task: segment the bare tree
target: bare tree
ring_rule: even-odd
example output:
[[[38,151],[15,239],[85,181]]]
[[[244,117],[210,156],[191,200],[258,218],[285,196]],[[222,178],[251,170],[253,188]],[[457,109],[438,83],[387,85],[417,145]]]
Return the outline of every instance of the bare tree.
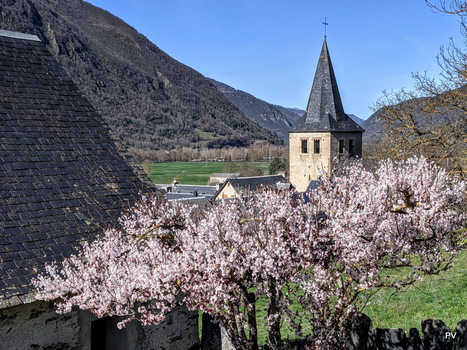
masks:
[[[460,29],[463,39],[459,47],[452,38],[447,47],[441,47],[437,60],[442,71],[439,79],[432,78],[423,73],[412,73],[415,84],[412,90],[403,90],[395,92],[384,92],[383,96],[376,104],[377,116],[384,124],[386,131],[375,148],[379,150],[378,155],[384,157],[388,156],[395,159],[403,159],[415,154],[421,154],[430,159],[435,160],[455,174],[465,177],[466,173],[467,145],[467,30],[466,22],[467,6],[466,0],[454,0],[448,3],[442,0],[436,3],[426,0],[427,5],[435,12],[447,13],[459,17]]]

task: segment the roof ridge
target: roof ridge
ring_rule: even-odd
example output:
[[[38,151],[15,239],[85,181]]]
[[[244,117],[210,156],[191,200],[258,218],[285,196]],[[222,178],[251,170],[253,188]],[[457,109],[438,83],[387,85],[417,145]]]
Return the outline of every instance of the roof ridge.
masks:
[[[6,30],[1,30],[0,28],[0,36],[12,38],[28,40],[35,41],[41,41],[38,36],[33,34],[29,34],[18,32]]]
[[[246,179],[257,178],[272,177],[277,176],[281,176],[283,175],[275,174],[273,175],[263,175],[257,176],[241,177],[233,178],[229,178],[229,180],[232,179],[238,180],[241,179]]]

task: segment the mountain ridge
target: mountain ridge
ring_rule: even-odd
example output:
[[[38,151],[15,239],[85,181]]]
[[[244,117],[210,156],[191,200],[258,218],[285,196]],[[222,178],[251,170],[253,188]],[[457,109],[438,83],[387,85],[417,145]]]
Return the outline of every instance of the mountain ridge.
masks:
[[[143,149],[171,149],[182,146],[216,148],[228,146],[247,146],[258,140],[265,140],[272,143],[281,143],[277,137],[249,119],[221,93],[201,74],[172,58],[122,20],[106,11],[80,0],[19,0],[0,3],[0,28],[25,33],[36,34],[46,45],[65,71],[75,82],[94,107],[98,110],[117,137],[121,139],[125,146]]]
[[[274,105],[258,98],[244,91],[237,89],[219,81],[209,78],[210,82],[220,91],[238,108],[246,115],[266,129],[277,134],[279,138],[285,141],[288,141],[288,131],[292,124],[284,113],[283,113]]]
[[[276,108],[285,115],[289,122],[293,125],[305,112],[306,111],[299,108],[293,107],[285,107],[278,105],[274,105],[275,109]]]
[[[467,88],[467,84],[463,87],[446,91],[434,96],[418,97],[401,101],[388,107],[399,111],[401,115],[410,113],[413,122],[419,129],[431,128],[435,128],[447,123],[453,123],[460,121],[465,123],[465,116],[466,104],[465,99]],[[363,135],[363,141],[368,142],[377,140],[385,134],[387,126],[382,117],[385,112],[385,107],[379,107],[369,118],[365,120],[362,126],[366,131]]]
[[[348,116],[360,126],[362,126],[362,125],[365,121],[365,120],[360,118],[354,114],[347,114]]]
[[[266,101],[262,100],[247,92],[240,90],[211,78],[208,78],[215,87],[220,91],[238,108],[249,117],[263,127],[277,134],[283,141],[288,142],[288,131],[303,115],[306,111],[298,108],[289,108],[278,105],[272,104]],[[353,114],[348,114],[349,117],[361,126],[364,120]]]

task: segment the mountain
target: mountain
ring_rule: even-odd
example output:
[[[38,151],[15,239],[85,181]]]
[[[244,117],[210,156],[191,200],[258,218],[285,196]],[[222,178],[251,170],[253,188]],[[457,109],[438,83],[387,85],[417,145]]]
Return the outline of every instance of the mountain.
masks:
[[[99,111],[113,131],[127,146],[142,149],[170,149],[180,146],[218,148],[226,146],[247,146],[256,140],[266,140],[273,143],[281,143],[277,137],[249,119],[237,108],[202,75],[172,58],[127,24],[110,13],[81,0],[5,0],[0,2],[0,29],[9,30],[37,35],[46,45],[66,72],[75,82],[94,107]]]
[[[274,105],[275,108],[278,109],[281,113],[285,115],[289,122],[293,125],[305,112],[306,111],[298,108],[294,108],[284,107],[278,105]]]
[[[254,121],[266,129],[277,134],[282,140],[288,141],[288,131],[292,124],[284,113],[281,112],[276,106],[257,98],[246,92],[234,88],[226,84],[210,79],[211,83],[215,86],[238,108],[246,115]]]
[[[366,121],[362,119],[353,114],[347,114],[348,116],[360,126],[362,126],[362,124]]]
[[[441,128],[465,130],[466,120],[466,112],[467,108],[466,103],[467,89],[467,85],[460,88],[444,92],[438,95],[430,97],[423,97],[410,99],[391,106],[392,111],[399,110],[401,114],[410,115],[411,117],[410,123],[423,133],[430,134],[432,130]],[[380,138],[386,131],[384,123],[381,121],[381,117],[385,111],[384,108],[380,108],[369,117],[362,125],[366,132],[363,135],[363,141],[366,142]]]
[[[361,124],[365,131],[363,134],[362,138],[363,142],[366,142],[371,141],[377,139],[381,136],[385,129],[383,123],[379,120],[379,116],[380,116],[382,112],[382,108],[374,113],[367,119]]]

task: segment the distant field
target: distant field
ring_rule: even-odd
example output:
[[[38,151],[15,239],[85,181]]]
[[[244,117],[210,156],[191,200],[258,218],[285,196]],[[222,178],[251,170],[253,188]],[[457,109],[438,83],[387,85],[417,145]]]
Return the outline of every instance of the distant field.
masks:
[[[152,181],[157,184],[168,184],[172,182],[175,177],[180,184],[204,185],[208,185],[209,178],[212,173],[222,173],[226,162],[165,162],[163,163],[146,163],[141,165],[145,171],[149,173]],[[269,162],[249,162],[249,164],[259,166],[263,171],[264,175],[269,175]],[[232,162],[239,170],[243,163],[241,162]]]

